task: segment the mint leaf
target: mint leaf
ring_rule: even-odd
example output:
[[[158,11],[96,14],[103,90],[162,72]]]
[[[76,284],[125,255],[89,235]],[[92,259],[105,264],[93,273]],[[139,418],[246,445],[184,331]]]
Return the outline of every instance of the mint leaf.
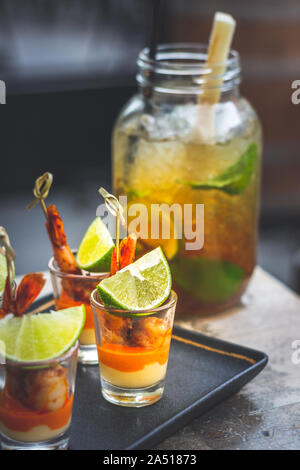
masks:
[[[151,191],[149,190],[142,190],[136,189],[132,188],[134,189],[130,189],[127,191],[127,195],[129,199],[129,200],[137,198],[143,198],[148,197],[151,193]]]
[[[259,151],[257,143],[252,143],[235,164],[230,167],[218,176],[209,180],[202,182],[194,181],[180,180],[179,183],[187,185],[193,189],[212,190],[210,189],[220,190],[231,195],[237,195],[241,194],[245,191],[249,184],[257,162]]]
[[[199,258],[189,257],[186,258],[178,257],[170,262],[170,266],[173,278],[178,286],[182,288],[188,292],[201,302],[207,304],[223,302],[228,300],[238,292],[242,285],[244,277],[244,270],[236,264],[219,259],[212,259],[204,257]]]

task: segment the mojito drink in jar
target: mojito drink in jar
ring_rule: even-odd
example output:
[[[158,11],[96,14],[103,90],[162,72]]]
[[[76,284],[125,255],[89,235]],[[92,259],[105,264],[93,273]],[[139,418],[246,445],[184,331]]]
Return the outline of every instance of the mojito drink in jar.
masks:
[[[140,253],[161,245],[169,261],[174,281],[174,289],[179,294],[178,311],[187,314],[209,314],[224,310],[238,303],[248,283],[256,263],[257,229],[258,220],[261,143],[261,127],[256,114],[249,102],[240,96],[239,89],[241,71],[238,52],[230,52],[221,80],[210,79],[206,69],[207,49],[204,45],[159,45],[156,61],[150,60],[147,48],[141,52],[138,61],[139,71],[137,77],[139,91],[124,108],[116,123],[113,135],[114,194],[127,196],[128,211],[133,204],[144,204],[149,213],[148,234],[140,239]],[[161,229],[158,237],[151,232],[151,220],[161,208],[160,222],[170,222],[170,237],[164,237]],[[212,104],[200,97],[207,96],[218,87],[220,96],[219,102]],[[202,207],[204,211],[197,214],[197,207]],[[186,211],[192,204],[192,211]]]

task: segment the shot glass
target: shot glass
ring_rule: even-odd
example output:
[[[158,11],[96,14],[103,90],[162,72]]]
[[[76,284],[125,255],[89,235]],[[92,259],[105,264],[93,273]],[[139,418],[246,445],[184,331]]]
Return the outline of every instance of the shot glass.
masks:
[[[140,407],[150,405],[158,401],[163,394],[168,361],[174,317],[177,299],[176,293],[172,291],[167,301],[161,306],[153,310],[135,311],[129,311],[107,307],[102,304],[97,291],[95,289],[91,295],[91,303],[93,311],[100,371],[102,393],[105,399],[113,404],[130,407]]]
[[[49,361],[35,362],[13,362],[7,360],[4,364],[0,364],[0,438],[2,450],[58,450],[67,449],[69,444],[69,431],[71,422],[77,362],[78,346],[78,341],[67,353],[60,357]]]
[[[85,365],[92,365],[98,363],[98,358],[96,344],[94,325],[93,315],[90,303],[90,294],[96,287],[108,274],[104,273],[87,275],[82,275],[68,274],[61,271],[58,267],[53,256],[49,262],[48,266],[52,284],[55,303],[58,310],[77,306],[84,304],[86,311],[86,321],[79,340],[80,344],[78,355],[78,362]]]

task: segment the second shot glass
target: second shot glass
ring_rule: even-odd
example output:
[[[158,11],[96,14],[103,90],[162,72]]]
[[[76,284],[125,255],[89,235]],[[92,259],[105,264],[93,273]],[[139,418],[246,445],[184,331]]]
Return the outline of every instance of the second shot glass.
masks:
[[[113,404],[130,407],[140,407],[150,405],[158,401],[163,395],[166,374],[177,298],[176,292],[172,291],[167,301],[162,305],[152,310],[136,311],[128,311],[104,306],[100,300],[96,288],[91,295],[91,303],[93,311],[100,370],[102,393],[105,399]]]
[[[58,310],[77,306],[84,304],[86,311],[86,322],[80,337],[80,346],[78,356],[78,363],[86,365],[92,365],[98,363],[93,315],[90,303],[90,294],[102,280],[109,275],[105,273],[87,275],[63,273],[58,267],[53,256],[49,262],[48,266],[52,284],[55,303]]]

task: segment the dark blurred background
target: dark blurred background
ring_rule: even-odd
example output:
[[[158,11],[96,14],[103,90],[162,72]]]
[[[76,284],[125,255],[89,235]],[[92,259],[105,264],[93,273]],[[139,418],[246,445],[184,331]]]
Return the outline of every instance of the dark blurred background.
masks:
[[[0,0],[0,79],[5,80],[8,94],[6,107],[1,109],[0,225],[6,226],[18,254],[16,266],[18,273],[45,268],[51,252],[45,232],[43,215],[37,206],[30,214],[24,208],[32,198],[31,191],[34,179],[45,170],[54,172],[55,182],[48,200],[57,204],[63,216],[71,246],[77,246],[100,201],[96,190],[101,184],[109,188],[111,175],[110,152],[110,135],[114,120],[121,107],[135,91],[136,58],[139,50],[149,42],[152,0]],[[300,238],[300,157],[300,107],[291,103],[291,83],[300,77],[300,2],[296,0],[163,0],[163,19],[160,34],[160,42],[207,42],[214,12],[220,10],[229,12],[236,18],[238,26],[233,45],[241,53],[244,78],[241,91],[252,103],[261,117],[265,136],[259,254],[259,264],[299,292]]]

